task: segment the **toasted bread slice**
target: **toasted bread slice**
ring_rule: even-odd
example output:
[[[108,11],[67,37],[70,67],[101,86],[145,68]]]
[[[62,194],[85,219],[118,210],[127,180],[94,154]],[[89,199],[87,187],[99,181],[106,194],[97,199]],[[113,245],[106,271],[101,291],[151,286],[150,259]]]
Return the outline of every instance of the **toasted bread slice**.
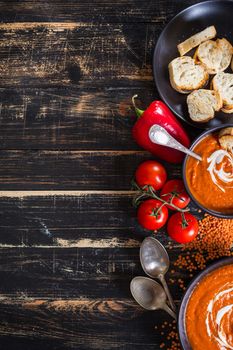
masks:
[[[220,144],[222,148],[229,150],[232,152],[233,148],[233,127],[228,127],[223,129],[219,132],[218,139]]]
[[[199,45],[196,51],[194,56],[195,60],[201,62],[206,68],[209,74],[217,74],[217,73],[225,70],[230,64],[232,56],[233,50],[232,45],[224,38],[222,39],[217,39],[216,41],[210,40],[206,41]]]
[[[220,136],[219,134],[219,142],[222,148],[227,150],[231,152],[233,151],[233,135],[231,134],[227,134]],[[230,129],[232,129],[231,127]]]
[[[212,90],[199,89],[194,91],[188,95],[187,100],[188,108],[190,117],[193,121],[198,122],[206,122],[214,118],[215,114],[215,111],[219,111],[222,106],[222,102],[219,93]]]
[[[216,75],[215,76],[212,81],[212,86],[215,91],[218,91],[222,99],[223,103],[223,109],[222,107],[223,112],[228,113],[232,113],[233,107],[233,74],[221,72]]]
[[[227,39],[223,38],[222,39],[218,39],[217,42],[219,46],[223,53],[222,58],[220,65],[220,71],[225,71],[223,70],[227,69],[231,62],[233,53],[233,47],[232,45]]]
[[[228,114],[232,114],[233,112],[233,108],[231,109],[222,108],[221,111]]]
[[[224,128],[220,130],[219,134],[219,138],[221,138],[223,136],[229,135],[233,136],[233,127],[226,127],[228,128]]]
[[[207,70],[209,74],[216,74],[220,64],[222,53],[219,47],[216,42],[212,40],[208,40],[199,45],[199,46],[196,51],[194,57],[196,62],[200,62],[204,65]]]
[[[196,64],[192,58],[188,56],[183,56],[173,59],[168,66],[169,70],[170,81],[173,88],[177,91],[181,93],[188,93],[194,90],[201,88],[207,84],[209,76],[204,67],[200,64]]]
[[[194,35],[187,39],[183,42],[177,45],[178,50],[181,56],[185,55],[188,52],[195,47],[199,45],[203,42],[207,40],[211,39],[215,37],[217,33],[215,27],[213,26],[209,26],[211,27],[208,27],[202,31]]]

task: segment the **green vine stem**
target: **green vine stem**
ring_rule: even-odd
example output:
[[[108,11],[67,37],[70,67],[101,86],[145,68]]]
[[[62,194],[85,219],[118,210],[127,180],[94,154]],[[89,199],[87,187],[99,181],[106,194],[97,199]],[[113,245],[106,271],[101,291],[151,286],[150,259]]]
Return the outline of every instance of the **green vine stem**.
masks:
[[[142,189],[133,179],[132,183],[132,187],[137,191],[137,193],[133,199],[133,204],[136,208],[138,206],[143,199],[147,199],[151,198],[152,199],[156,199],[163,203],[164,205],[168,205],[172,207],[179,212],[184,213],[190,211],[190,209],[189,208],[181,209],[179,208],[175,205],[170,202],[168,202],[163,199],[157,195],[152,186],[148,185],[142,187]]]
[[[186,229],[185,228],[189,226],[187,225],[189,225],[187,220],[184,214],[184,212],[181,213],[182,221],[182,229]]]

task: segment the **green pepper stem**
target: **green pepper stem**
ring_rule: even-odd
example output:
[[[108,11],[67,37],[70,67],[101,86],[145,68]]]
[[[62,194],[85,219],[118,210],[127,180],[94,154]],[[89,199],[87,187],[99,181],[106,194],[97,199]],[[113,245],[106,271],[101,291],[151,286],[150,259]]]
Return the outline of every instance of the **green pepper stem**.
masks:
[[[132,103],[134,107],[135,111],[136,114],[139,119],[141,116],[144,112],[145,111],[140,109],[136,106],[135,99],[139,97],[138,96],[137,94],[133,96],[132,99]]]

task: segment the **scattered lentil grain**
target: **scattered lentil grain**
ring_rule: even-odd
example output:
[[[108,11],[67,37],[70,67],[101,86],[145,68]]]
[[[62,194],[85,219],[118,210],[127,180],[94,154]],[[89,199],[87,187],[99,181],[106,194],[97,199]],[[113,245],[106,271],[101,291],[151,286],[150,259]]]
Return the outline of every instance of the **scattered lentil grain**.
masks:
[[[182,249],[184,253],[178,256],[178,258],[174,265],[181,269],[186,268],[191,273],[197,270],[203,270],[206,266],[207,262],[223,257],[228,256],[232,256],[233,254],[231,250],[233,242],[233,220],[218,218],[206,214],[203,219],[199,221],[199,234],[196,239],[192,242],[184,246]]]

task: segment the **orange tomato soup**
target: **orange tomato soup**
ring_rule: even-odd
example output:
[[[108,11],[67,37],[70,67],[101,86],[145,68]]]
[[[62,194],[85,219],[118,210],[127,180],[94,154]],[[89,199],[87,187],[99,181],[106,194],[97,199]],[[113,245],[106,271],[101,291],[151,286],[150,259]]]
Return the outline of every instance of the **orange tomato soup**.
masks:
[[[222,350],[233,349],[233,265],[226,265],[226,266],[219,268],[212,272],[201,280],[196,287],[191,295],[190,299],[187,306],[185,321],[186,331],[192,350]]]
[[[226,183],[217,178],[218,184],[214,183],[209,171],[208,170],[209,165],[208,158],[216,151],[221,149],[218,139],[218,134],[212,134],[207,136],[203,139],[194,147],[193,151],[202,156],[202,161],[199,161],[192,157],[189,157],[186,163],[186,168],[185,168],[187,184],[194,198],[205,208],[224,213],[233,213],[233,183]],[[222,163],[225,171],[232,174],[233,170],[228,158],[224,157]],[[221,164],[217,164],[217,168],[221,166]]]

